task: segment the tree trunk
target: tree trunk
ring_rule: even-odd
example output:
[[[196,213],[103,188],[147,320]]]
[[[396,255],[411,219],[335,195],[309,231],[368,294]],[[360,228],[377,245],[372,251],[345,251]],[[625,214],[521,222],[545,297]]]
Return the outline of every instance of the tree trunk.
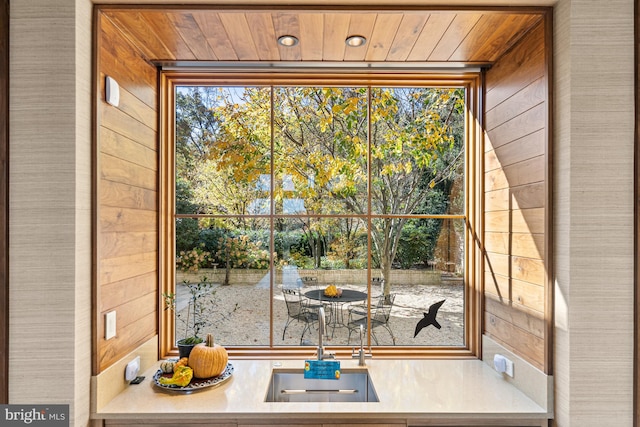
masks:
[[[391,282],[390,278],[391,274],[391,261],[385,255],[381,261],[381,268],[384,281],[383,282],[383,294],[385,298],[385,303],[388,303],[388,299],[390,294],[391,286]]]
[[[227,255],[227,259],[225,265],[225,278],[223,284],[225,286],[226,286],[230,285],[230,281],[231,263],[229,258]]]

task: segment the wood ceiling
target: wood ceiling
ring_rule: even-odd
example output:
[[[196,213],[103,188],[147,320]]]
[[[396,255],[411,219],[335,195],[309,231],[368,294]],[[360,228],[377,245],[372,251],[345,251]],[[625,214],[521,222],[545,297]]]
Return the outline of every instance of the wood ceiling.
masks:
[[[516,8],[485,10],[314,10],[256,9],[247,10],[141,7],[135,8],[99,7],[100,13],[121,29],[149,60],[161,63],[222,62],[314,62],[377,63],[461,65],[484,65],[492,63],[503,54],[525,33],[544,17],[542,10]],[[344,40],[351,35],[361,35],[367,38],[366,45],[359,47],[347,47]],[[281,47],[276,39],[282,35],[295,35],[300,42],[294,47]]]

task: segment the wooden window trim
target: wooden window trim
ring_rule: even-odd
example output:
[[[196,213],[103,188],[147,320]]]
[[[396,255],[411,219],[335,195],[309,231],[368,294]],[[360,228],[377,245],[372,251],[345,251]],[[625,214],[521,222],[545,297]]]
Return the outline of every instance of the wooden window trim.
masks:
[[[160,73],[160,167],[159,280],[160,286],[158,302],[159,324],[159,353],[161,357],[176,356],[173,333],[175,326],[173,312],[164,309],[163,293],[173,292],[175,250],[174,245],[174,196],[175,192],[173,143],[175,130],[175,86],[226,85],[327,85],[390,86],[431,85],[463,87],[467,89],[466,132],[466,154],[467,170],[465,174],[467,226],[464,281],[467,285],[464,302],[465,345],[460,347],[416,347],[412,346],[376,347],[372,349],[375,357],[432,358],[477,358],[481,355],[483,269],[482,264],[482,210],[483,190],[482,186],[483,154],[481,94],[483,75],[477,72],[466,72],[446,74],[390,73],[387,69],[386,73],[349,73],[325,71],[321,74],[303,73],[288,73],[276,74],[257,71],[244,73],[214,72],[164,71]],[[231,357],[258,358],[272,357],[287,358],[297,358],[308,355],[316,349],[284,346],[268,347],[227,347]],[[338,357],[350,357],[351,349],[346,346],[332,348]]]

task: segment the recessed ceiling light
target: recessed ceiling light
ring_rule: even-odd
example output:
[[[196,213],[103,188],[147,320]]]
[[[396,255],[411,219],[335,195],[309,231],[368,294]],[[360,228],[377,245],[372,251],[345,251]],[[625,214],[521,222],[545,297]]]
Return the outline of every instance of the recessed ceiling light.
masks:
[[[366,39],[364,36],[354,35],[353,36],[349,36],[345,41],[346,45],[352,47],[358,47],[363,45],[366,43]]]
[[[295,36],[289,35],[283,35],[278,38],[278,43],[283,46],[287,47],[291,47],[296,45],[298,44],[298,40]]]

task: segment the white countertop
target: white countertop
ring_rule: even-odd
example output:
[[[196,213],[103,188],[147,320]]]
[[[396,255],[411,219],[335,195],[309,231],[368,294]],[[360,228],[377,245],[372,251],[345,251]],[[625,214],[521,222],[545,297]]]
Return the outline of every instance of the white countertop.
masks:
[[[152,379],[160,364],[142,373],[146,378],[140,385],[131,385],[91,417],[98,419],[137,419],[162,418],[199,419],[222,416],[226,419],[269,418],[317,418],[358,416],[364,418],[472,417],[476,418],[541,419],[548,418],[547,411],[505,380],[502,376],[480,360],[405,360],[367,359],[367,368],[379,398],[379,402],[354,403],[348,402],[333,403],[329,402],[271,403],[264,401],[272,370],[277,369],[303,369],[303,360],[229,360],[235,368],[231,379],[220,386],[185,394],[167,391],[155,386]],[[356,359],[341,360],[341,369],[359,369]]]

